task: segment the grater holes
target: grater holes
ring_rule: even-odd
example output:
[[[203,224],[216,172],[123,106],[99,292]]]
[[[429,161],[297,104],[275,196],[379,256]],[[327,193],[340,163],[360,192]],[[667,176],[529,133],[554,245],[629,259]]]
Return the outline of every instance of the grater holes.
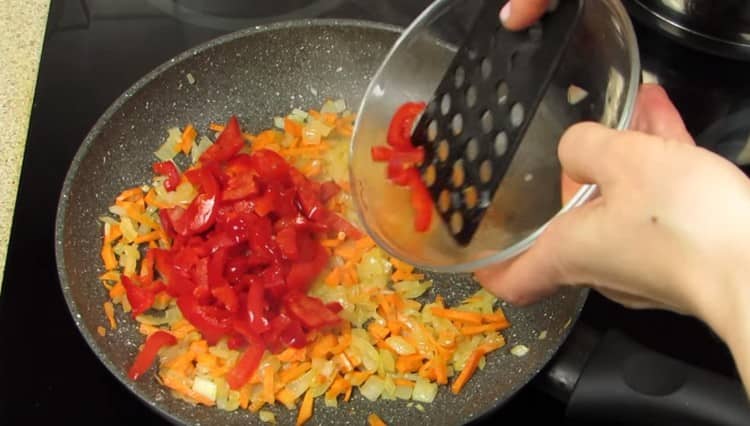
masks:
[[[444,139],[439,142],[437,150],[438,159],[442,162],[446,162],[448,158],[450,153],[450,148],[449,144],[447,140]]]
[[[434,185],[436,180],[436,168],[434,164],[432,164],[426,168],[423,174],[423,179],[426,185],[426,186],[430,187]]]
[[[463,164],[463,160],[459,159],[454,163],[453,167],[451,180],[455,188],[458,188],[462,186],[465,180],[465,170]]]
[[[467,208],[472,209],[476,207],[478,203],[478,194],[476,188],[472,186],[468,186],[463,192],[464,196],[464,202]]]
[[[523,123],[525,115],[525,109],[521,103],[517,102],[512,105],[510,113],[510,123],[515,127],[519,127]]]
[[[502,81],[497,84],[496,92],[497,96],[497,103],[500,105],[506,104],[508,100],[509,88],[506,82]]]
[[[449,93],[445,93],[442,98],[441,101],[441,112],[443,116],[447,116],[449,114],[451,107],[451,98]]]
[[[504,131],[500,131],[496,136],[494,140],[494,151],[496,156],[499,157],[503,156],[506,152],[508,147],[508,136]]]
[[[480,120],[480,124],[483,132],[486,134],[490,133],[492,131],[494,123],[492,114],[489,110],[485,110],[483,114],[481,115]]]
[[[461,134],[463,130],[463,116],[459,113],[458,113],[453,116],[453,118],[451,122],[451,129],[454,136],[457,136]]]
[[[480,180],[483,184],[489,183],[492,178],[492,165],[490,160],[484,160],[480,166],[479,170],[479,174]]]
[[[477,51],[473,48],[469,48],[468,51],[468,58],[473,61],[477,59],[478,55]]]
[[[456,211],[451,215],[450,222],[450,226],[451,230],[454,235],[459,234],[463,228],[463,218],[461,214],[457,211]]]
[[[444,213],[448,212],[451,206],[450,194],[449,194],[448,190],[444,190],[439,194],[438,201],[438,209],[443,213]]]
[[[454,76],[454,83],[456,88],[461,88],[463,85],[465,81],[466,76],[465,71],[463,67],[459,66],[455,71]]]
[[[434,142],[437,138],[438,128],[438,124],[436,120],[431,120],[428,125],[427,132],[427,138],[429,142]]]
[[[486,80],[490,77],[492,70],[492,63],[489,57],[485,57],[481,62],[480,69],[482,78]]]
[[[475,138],[473,138],[468,141],[465,152],[466,158],[469,162],[473,162],[477,159],[479,152],[479,141]]]
[[[476,86],[472,85],[470,85],[466,91],[465,98],[465,102],[467,107],[469,108],[473,108],[476,104],[478,96],[477,90]]]

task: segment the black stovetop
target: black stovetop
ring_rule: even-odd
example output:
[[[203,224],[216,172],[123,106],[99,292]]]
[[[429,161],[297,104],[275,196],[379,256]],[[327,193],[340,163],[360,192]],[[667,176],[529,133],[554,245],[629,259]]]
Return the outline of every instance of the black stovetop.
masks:
[[[68,312],[59,287],[53,248],[55,210],[64,175],[76,150],[95,121],[117,96],[149,70],[192,46],[237,29],[278,20],[305,17],[335,17],[367,19],[405,25],[429,2],[425,1],[377,0],[275,0],[271,2],[236,0],[53,0],[38,80],[0,302],[0,424],[48,424],[61,421],[65,424],[88,420],[107,425],[164,424],[163,420],[128,392],[99,362],[78,332]],[[744,110],[743,77],[749,75],[750,65],[710,59],[677,46],[640,26],[638,30],[646,69],[658,75],[683,112],[691,130],[700,135],[713,124]],[[730,357],[723,345],[698,321],[662,312],[632,312],[593,294],[583,311],[582,320],[597,329],[618,328],[644,344],[700,366],[737,377]],[[533,385],[527,387],[499,411],[497,420],[539,420],[549,424],[561,424],[565,407]],[[746,139],[749,132],[737,130],[726,140]],[[719,139],[710,133],[703,142],[709,146]]]

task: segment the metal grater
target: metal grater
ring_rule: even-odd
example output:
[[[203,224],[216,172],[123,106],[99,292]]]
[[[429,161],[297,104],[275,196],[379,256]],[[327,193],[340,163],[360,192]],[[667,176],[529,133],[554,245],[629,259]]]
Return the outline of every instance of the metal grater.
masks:
[[[421,173],[444,223],[457,243],[464,246],[470,243],[501,182],[559,64],[582,12],[583,0],[564,0],[530,29],[522,32],[509,32],[499,23],[498,12],[507,0],[486,0],[470,32],[463,42],[413,132],[413,144],[424,146],[426,154]]]

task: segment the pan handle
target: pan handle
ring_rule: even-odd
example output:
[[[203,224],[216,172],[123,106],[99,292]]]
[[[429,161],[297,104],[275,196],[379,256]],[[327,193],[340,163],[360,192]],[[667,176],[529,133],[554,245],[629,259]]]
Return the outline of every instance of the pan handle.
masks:
[[[608,331],[597,343],[593,341],[591,332],[583,330],[573,342],[585,342],[592,351],[578,349],[578,355],[570,357],[563,356],[564,365],[553,365],[547,376],[562,372],[564,376],[562,382],[558,374],[556,390],[573,388],[568,397],[567,417],[575,421],[609,422],[620,421],[629,424],[689,424],[750,425],[750,404],[742,384],[738,381],[695,367],[642,346],[618,331]],[[572,333],[577,334],[580,325]]]

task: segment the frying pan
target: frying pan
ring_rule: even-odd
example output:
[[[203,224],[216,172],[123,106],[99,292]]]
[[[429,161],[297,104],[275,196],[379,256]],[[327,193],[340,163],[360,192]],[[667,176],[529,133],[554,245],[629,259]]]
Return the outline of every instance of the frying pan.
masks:
[[[98,220],[122,189],[147,182],[155,148],[162,142],[167,128],[189,123],[206,130],[210,121],[223,121],[234,113],[248,132],[269,128],[273,116],[284,114],[295,107],[317,107],[327,98],[342,98],[355,110],[369,81],[399,34],[398,28],[371,22],[340,20],[303,20],[252,28],[224,36],[186,52],[152,71],[125,92],[99,119],[76,154],[63,185],[56,220],[56,256],[62,290],[76,325],[96,355],[115,377],[145,403],[174,423],[193,424],[252,425],[261,423],[255,414],[242,410],[230,413],[213,408],[191,405],[173,397],[149,374],[134,383],[125,375],[143,339],[130,317],[117,312],[118,328],[101,338],[95,331],[105,320],[101,307],[107,296],[97,277],[101,272],[99,254],[101,230]],[[317,403],[310,424],[364,423],[366,416],[373,411],[392,424],[414,424],[455,425],[477,419],[501,405],[542,370],[568,336],[587,297],[587,290],[569,288],[531,307],[521,309],[503,306],[513,326],[505,332],[508,346],[488,356],[486,368],[477,372],[460,395],[453,395],[443,386],[432,404],[426,404],[424,412],[408,406],[406,401],[368,401],[355,391],[351,401],[333,409]],[[575,356],[561,356],[557,367],[549,370],[556,389],[564,389],[566,399],[579,400],[586,392],[570,395],[570,389],[588,376],[580,372],[600,350],[592,343],[583,351],[567,351]],[[427,298],[440,294],[451,304],[479,289],[469,275],[431,274],[435,284]],[[281,424],[292,424],[297,413],[277,406],[273,410]],[[520,343],[531,348],[525,357],[512,356],[507,350]],[[710,377],[700,384],[729,386],[736,394],[736,383],[725,383],[722,378]],[[585,407],[590,398],[585,398],[575,407]],[[606,355],[602,369],[608,370]]]

